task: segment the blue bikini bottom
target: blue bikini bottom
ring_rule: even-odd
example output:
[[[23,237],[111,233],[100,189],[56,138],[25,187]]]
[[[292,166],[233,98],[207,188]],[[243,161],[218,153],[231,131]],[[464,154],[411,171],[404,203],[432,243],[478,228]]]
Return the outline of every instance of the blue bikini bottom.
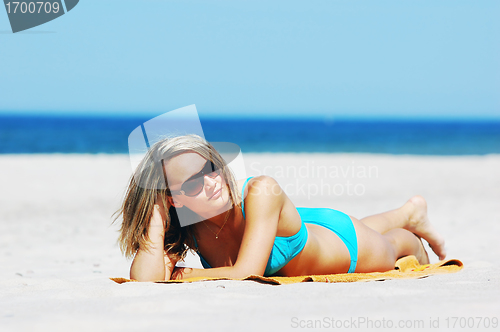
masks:
[[[358,248],[356,232],[351,219],[348,215],[339,211],[328,208],[297,208],[303,223],[308,223],[322,226],[334,232],[344,243],[348,249],[351,261],[348,273],[354,273],[356,268],[358,255]]]

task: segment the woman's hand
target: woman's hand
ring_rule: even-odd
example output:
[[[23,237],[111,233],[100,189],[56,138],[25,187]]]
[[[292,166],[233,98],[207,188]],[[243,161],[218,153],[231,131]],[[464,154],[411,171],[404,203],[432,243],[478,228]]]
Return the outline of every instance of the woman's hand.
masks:
[[[162,199],[158,195],[156,199],[155,203],[153,207],[153,212],[148,229],[148,236],[152,242],[159,242],[161,237],[161,246],[163,249],[163,242],[165,233],[167,214],[163,205]],[[169,207],[169,203],[167,200],[167,210]]]
[[[140,281],[150,281],[170,279],[170,276],[175,266],[175,262],[168,257],[164,251],[164,244],[165,228],[167,215],[160,197],[157,197],[153,210],[147,234],[149,239],[145,248],[140,248],[137,253],[132,263],[130,274],[131,278]],[[168,209],[168,201],[167,206]]]
[[[194,268],[182,267],[175,267],[170,277],[171,280],[180,280],[185,279],[186,275],[191,273],[193,269]]]
[[[156,224],[154,225],[162,225],[164,230],[166,226],[167,213],[166,212],[161,198],[160,195],[157,195],[156,200],[154,206],[153,216],[151,222]],[[166,200],[166,205],[167,211],[170,207],[170,204],[168,200]]]

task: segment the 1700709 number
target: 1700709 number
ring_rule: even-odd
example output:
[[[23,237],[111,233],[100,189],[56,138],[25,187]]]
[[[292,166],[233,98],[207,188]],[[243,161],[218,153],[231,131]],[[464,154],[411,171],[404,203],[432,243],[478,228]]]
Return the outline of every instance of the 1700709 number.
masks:
[[[497,317],[448,317],[444,320],[446,320],[446,327],[455,329],[458,328],[497,328],[499,325],[499,321]]]
[[[52,12],[53,13],[58,13],[60,9],[60,6],[58,2],[7,2],[6,6],[8,14],[14,13],[33,14],[38,14],[44,12],[48,14]]]

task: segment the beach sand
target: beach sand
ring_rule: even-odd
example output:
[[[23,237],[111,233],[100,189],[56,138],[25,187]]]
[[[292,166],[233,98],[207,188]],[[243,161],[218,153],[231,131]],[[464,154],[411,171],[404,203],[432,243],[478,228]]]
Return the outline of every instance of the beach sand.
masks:
[[[497,261],[500,257],[500,156],[405,156],[358,154],[245,154],[247,176],[266,174],[275,176],[297,206],[330,207],[359,218],[399,207],[414,194],[424,195],[428,202],[430,219],[447,240],[448,258],[461,259],[465,267],[460,273],[432,276],[423,279],[331,284],[307,283],[279,286],[264,285],[250,281],[216,281],[187,284],[115,283],[109,277],[128,277],[130,263],[121,254],[116,244],[118,224],[111,225],[113,211],[117,211],[131,172],[127,155],[2,155],[0,159],[0,331],[95,331],[198,330],[279,331],[315,327],[319,329],[364,330],[368,327],[391,331],[401,323],[405,330],[461,327],[472,322],[474,329],[492,330],[493,318],[500,319],[500,269]],[[431,261],[437,262],[436,256],[430,253]]]

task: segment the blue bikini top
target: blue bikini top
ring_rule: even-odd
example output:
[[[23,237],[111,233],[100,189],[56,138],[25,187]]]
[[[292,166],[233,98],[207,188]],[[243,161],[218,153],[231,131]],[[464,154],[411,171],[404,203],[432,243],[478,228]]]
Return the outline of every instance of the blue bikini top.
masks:
[[[303,221],[300,230],[294,235],[287,237],[282,237],[276,236],[268,261],[264,274],[264,276],[270,276],[276,273],[282,268],[298,254],[303,250],[308,238],[308,231]],[[193,237],[198,255],[204,268],[211,268],[210,264],[205,260],[199,251],[196,239],[193,234]],[[244,219],[245,218],[244,201],[244,194],[245,188],[248,182],[252,177],[250,177],[244,183],[241,196],[242,198],[241,206]]]

